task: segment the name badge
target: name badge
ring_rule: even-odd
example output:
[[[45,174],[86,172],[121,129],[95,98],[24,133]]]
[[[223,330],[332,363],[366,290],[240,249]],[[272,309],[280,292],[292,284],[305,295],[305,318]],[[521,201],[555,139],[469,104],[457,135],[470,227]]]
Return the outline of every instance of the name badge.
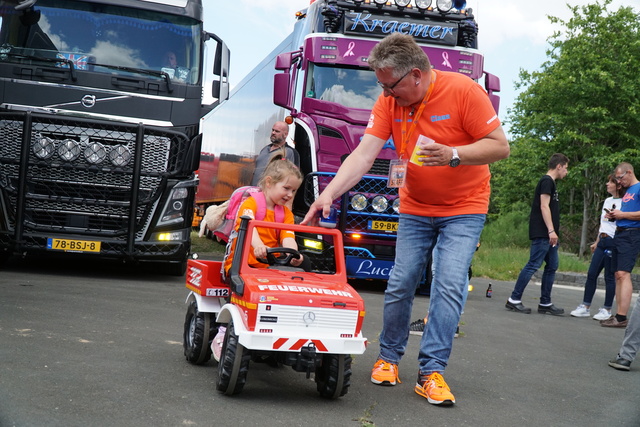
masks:
[[[406,159],[396,159],[390,161],[389,173],[387,187],[392,188],[401,188],[405,186],[407,167],[408,163]]]

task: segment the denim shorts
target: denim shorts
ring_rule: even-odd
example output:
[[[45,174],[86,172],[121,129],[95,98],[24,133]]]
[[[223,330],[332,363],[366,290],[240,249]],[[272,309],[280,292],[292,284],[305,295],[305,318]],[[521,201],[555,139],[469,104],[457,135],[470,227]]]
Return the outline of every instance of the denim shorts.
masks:
[[[640,253],[640,228],[617,228],[614,239],[617,255],[615,271],[620,271],[631,272],[635,265],[637,258]]]

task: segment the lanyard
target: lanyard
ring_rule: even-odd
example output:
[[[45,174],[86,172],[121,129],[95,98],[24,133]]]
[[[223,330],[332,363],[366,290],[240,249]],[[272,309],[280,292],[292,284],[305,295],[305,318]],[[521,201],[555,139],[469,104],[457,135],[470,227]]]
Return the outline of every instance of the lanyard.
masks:
[[[408,133],[406,127],[407,122],[406,111],[405,112],[405,116],[402,122],[401,133],[402,131],[402,138],[399,156],[399,158],[403,158],[407,144],[411,136],[417,125],[417,123],[432,93],[434,86],[436,78],[435,72],[431,69],[431,80],[430,85],[423,99],[419,108],[414,117],[410,128]]]

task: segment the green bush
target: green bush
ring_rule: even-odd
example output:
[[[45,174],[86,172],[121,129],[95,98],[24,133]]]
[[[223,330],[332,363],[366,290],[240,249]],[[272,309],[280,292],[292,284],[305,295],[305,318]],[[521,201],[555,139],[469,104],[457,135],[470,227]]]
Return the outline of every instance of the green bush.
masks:
[[[481,236],[481,244],[490,247],[513,247],[528,248],[530,244],[528,227],[529,217],[529,208],[523,205],[509,212],[496,217],[489,217]]]

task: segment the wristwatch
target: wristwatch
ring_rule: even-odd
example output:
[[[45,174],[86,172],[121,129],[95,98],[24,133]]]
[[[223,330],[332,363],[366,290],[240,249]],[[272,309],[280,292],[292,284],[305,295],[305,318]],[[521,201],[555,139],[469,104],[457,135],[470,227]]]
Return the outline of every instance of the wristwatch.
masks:
[[[460,163],[460,159],[458,155],[458,152],[456,148],[452,148],[452,157],[449,163],[449,166],[452,167],[457,167]]]

